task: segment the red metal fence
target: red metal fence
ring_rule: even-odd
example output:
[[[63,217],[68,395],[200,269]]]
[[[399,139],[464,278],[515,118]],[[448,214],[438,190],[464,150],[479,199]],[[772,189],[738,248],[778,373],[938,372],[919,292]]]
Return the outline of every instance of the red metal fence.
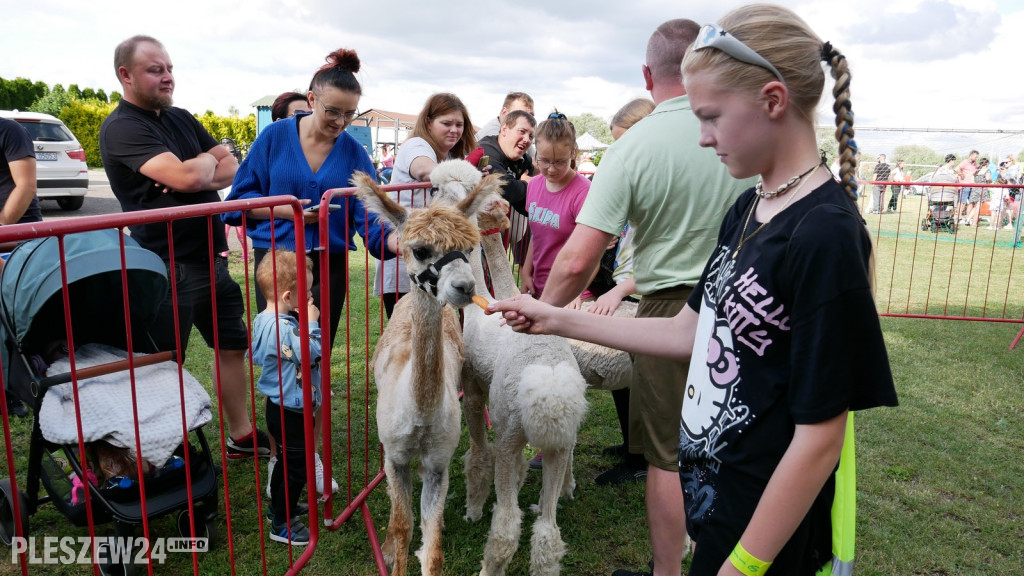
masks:
[[[180,533],[194,537],[209,529],[226,531],[209,552],[159,557],[149,548],[141,553],[138,571],[152,573],[296,573],[313,560],[320,540],[319,522],[338,538],[351,538],[368,551],[366,558],[347,558],[383,575],[387,574],[373,517],[386,515],[387,499],[378,488],[384,480],[383,457],[370,411],[376,395],[370,380],[370,357],[387,321],[379,297],[374,294],[375,261],[364,251],[345,253],[344,265],[348,271],[343,316],[335,345],[329,330],[323,330],[323,395],[322,449],[325,485],[339,469],[340,492],[317,501],[313,490],[308,500],[311,543],[304,550],[267,545],[265,475],[260,460],[230,463],[222,451],[227,430],[219,423],[217,438],[209,443],[215,464],[219,464],[217,496],[223,500],[222,512],[205,527],[197,508],[193,459],[201,452],[183,449],[186,523]],[[1024,289],[1019,216],[1011,219],[1014,226],[968,227],[946,222],[942,209],[958,210],[959,204],[938,205],[926,196],[901,195],[894,213],[865,216],[876,244],[878,300],[881,315],[1024,324]],[[64,260],[64,242],[72,234],[96,230],[118,230],[143,223],[166,222],[170,231],[176,220],[191,217],[207,218],[209,237],[223,212],[287,205],[292,209],[295,223],[301,221],[301,206],[288,196],[177,209],[131,213],[0,228],[0,242],[55,236],[60,243],[63,322],[72,365],[71,377],[79,437],[71,453],[87,453],[77,406],[79,384],[88,374],[75,366],[76,331],[72,307],[83,303],[68,296],[68,274]],[[73,535],[94,544],[108,532],[101,521],[109,519],[99,489],[77,488],[84,501],[82,527],[70,529],[67,517],[40,512],[35,533],[16,519],[35,516],[39,502],[28,505],[18,492],[40,488],[26,486],[32,457],[51,458],[49,449],[32,454],[31,436],[39,426],[10,418],[5,402],[2,408],[8,484],[0,483],[0,490],[10,497],[0,499],[0,525],[9,537]],[[127,367],[136,417],[135,438],[139,438],[138,407],[147,399],[135,397],[136,372],[148,361],[133,357],[132,322],[126,321],[134,302],[153,296],[131,292],[127,278],[124,240],[109,258],[118,259],[120,317],[127,335]],[[147,544],[169,531],[165,520],[148,513],[157,503],[144,484],[151,478],[139,463],[141,533]],[[232,273],[243,281],[248,328],[255,313],[250,304],[255,285],[249,246],[243,241],[240,253],[232,253]],[[22,574],[47,572],[44,551],[24,549],[12,555]],[[385,186],[407,204],[428,202],[428,184]],[[255,425],[261,423],[253,367],[249,368],[249,416]],[[326,271],[319,289],[322,315],[330,309],[331,292]],[[200,376],[208,388],[219,390],[222,376],[218,367]],[[307,446],[314,442],[312,410],[303,411]],[[202,445],[181,421],[180,433],[190,447]],[[322,272],[331,269],[330,250],[317,251]],[[328,210],[320,209],[320,238],[328,237]],[[321,202],[324,209],[332,197],[351,195],[352,189],[330,191]],[[343,530],[357,513],[362,517],[362,527]],[[310,458],[305,474],[311,487],[316,473]],[[75,469],[67,477],[88,478],[88,471]],[[304,245],[302,225],[297,227],[296,245]],[[198,356],[204,345],[196,340],[190,353]],[[299,292],[305,291],[305,274],[299,274]],[[310,378],[309,365],[303,366],[303,379]],[[996,209],[988,221],[1004,217]],[[179,344],[174,358],[183,358]],[[82,570],[99,573],[95,565]],[[118,535],[130,535],[123,526]]]
[[[1020,185],[1004,184],[952,185],[948,183],[914,183],[914,188],[925,191],[924,195],[902,194],[897,200],[898,209],[892,212],[867,213],[873,186],[893,184],[889,182],[868,181],[858,201],[876,244],[876,269],[877,297],[880,313],[884,316],[1024,324],[1024,247],[1021,243],[1022,221],[1020,217],[1021,197],[1008,201],[1009,192],[1019,190]],[[977,188],[983,191],[979,200],[977,221],[967,224],[960,210],[969,208],[961,199],[961,192],[967,188]],[[883,206],[887,205],[892,193],[891,186],[883,192]],[[1009,347],[1013,348],[1024,333],[1023,328]],[[990,193],[992,200],[984,200],[984,192]]]

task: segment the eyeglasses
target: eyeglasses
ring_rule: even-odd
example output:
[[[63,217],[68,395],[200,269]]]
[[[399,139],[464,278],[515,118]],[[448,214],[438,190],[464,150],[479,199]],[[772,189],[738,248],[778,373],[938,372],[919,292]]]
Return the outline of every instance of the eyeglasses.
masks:
[[[549,113],[548,119],[551,120],[567,120],[567,116],[561,113],[555,112],[550,114]]]
[[[741,41],[714,24],[706,24],[701,28],[693,46],[693,50],[701,50],[707,48],[716,48],[734,59],[769,70],[781,83],[785,84],[785,80],[777,68],[766,59]]]
[[[356,110],[345,112],[332,108],[326,107],[320,99],[320,96],[314,92],[314,95],[317,96],[317,101],[323,110],[326,119],[333,122],[342,119],[346,122],[351,122],[360,113]]]
[[[543,158],[540,157],[536,158],[536,162],[539,167],[544,168],[549,166],[557,168],[562,168],[567,167],[570,163],[571,159],[566,159],[555,161],[550,161]]]

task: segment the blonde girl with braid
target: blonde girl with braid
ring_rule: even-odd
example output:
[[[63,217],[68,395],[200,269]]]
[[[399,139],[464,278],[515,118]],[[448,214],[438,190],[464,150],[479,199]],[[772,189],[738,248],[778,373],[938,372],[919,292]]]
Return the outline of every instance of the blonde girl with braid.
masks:
[[[716,24],[704,26],[682,63],[683,82],[701,127],[700,145],[713,148],[735,178],[759,176],[758,185],[740,196],[720,226],[718,243],[687,306],[674,318],[619,319],[550,308],[521,297],[492,304],[514,330],[584,339],[633,352],[690,360],[680,427],[679,467],[687,514],[687,529],[695,544],[690,575],[778,574],[796,576],[816,574],[832,562],[832,514],[836,476],[851,411],[898,403],[870,285],[871,240],[854,202],[857,184],[849,67],[842,53],[816,36],[796,14],[779,6],[751,5],[734,10]],[[826,69],[835,81],[833,92],[840,157],[839,182],[821,165],[814,129],[814,112],[824,90]]]

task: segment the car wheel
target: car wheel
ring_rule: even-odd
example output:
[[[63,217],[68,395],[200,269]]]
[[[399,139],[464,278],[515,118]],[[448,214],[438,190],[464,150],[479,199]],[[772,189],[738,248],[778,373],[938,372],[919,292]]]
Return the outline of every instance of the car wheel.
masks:
[[[74,196],[72,197],[60,198],[56,200],[61,209],[67,211],[72,211],[80,209],[84,202],[85,196]]]

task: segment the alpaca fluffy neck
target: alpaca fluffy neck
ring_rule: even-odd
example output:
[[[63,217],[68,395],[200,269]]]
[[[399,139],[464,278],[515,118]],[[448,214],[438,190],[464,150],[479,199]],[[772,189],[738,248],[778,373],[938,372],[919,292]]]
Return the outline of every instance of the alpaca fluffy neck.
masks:
[[[414,347],[412,358],[412,370],[413,392],[416,404],[422,411],[429,411],[438,405],[443,397],[444,379],[444,307],[437,300],[418,288],[414,288],[406,297],[413,298],[413,318],[410,337]]]
[[[493,233],[482,236],[482,244],[488,265],[495,299],[503,299],[512,297],[521,293],[516,284],[509,259],[500,234]]]

